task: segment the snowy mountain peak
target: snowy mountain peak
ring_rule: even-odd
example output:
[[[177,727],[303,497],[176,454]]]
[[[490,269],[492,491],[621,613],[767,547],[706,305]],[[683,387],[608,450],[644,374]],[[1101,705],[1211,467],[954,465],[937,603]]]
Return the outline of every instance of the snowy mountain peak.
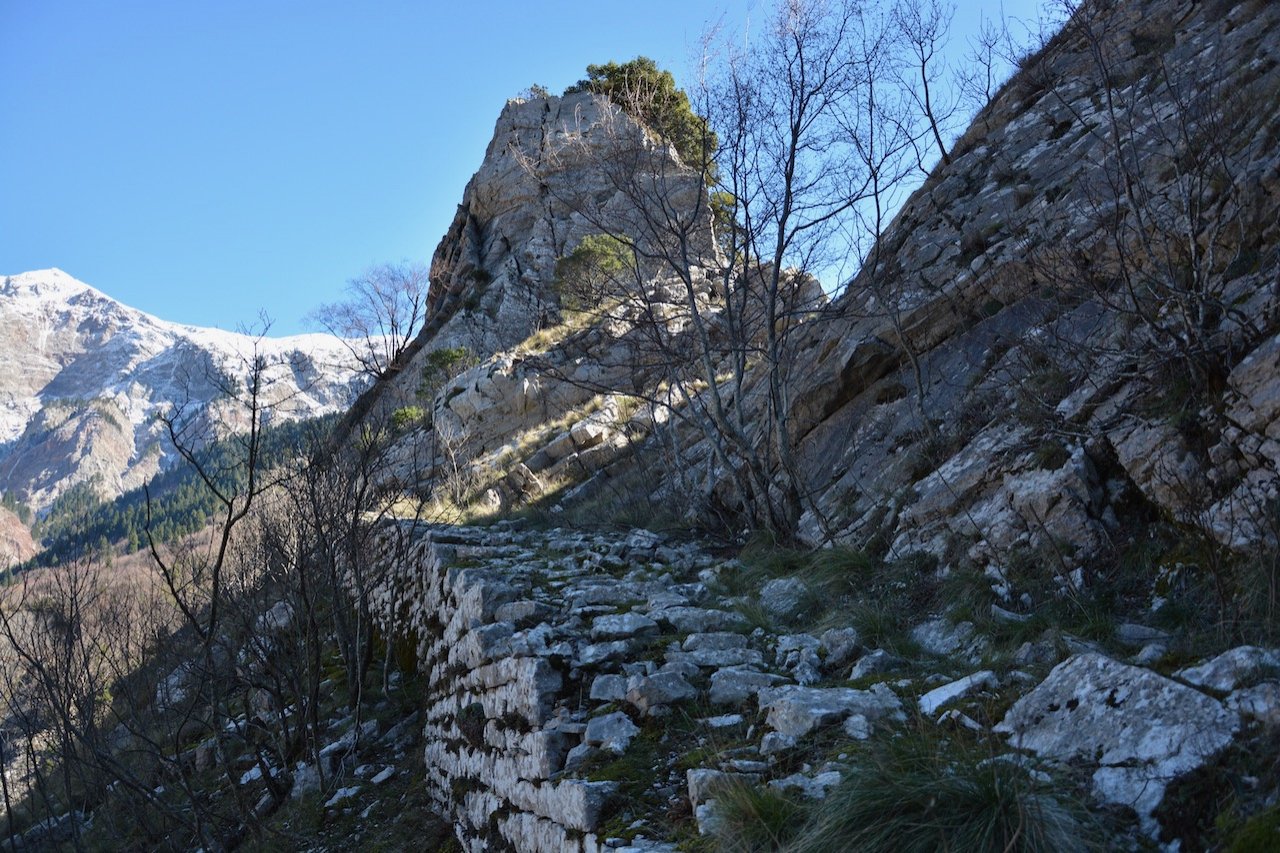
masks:
[[[123,304],[61,270],[47,269],[0,277],[0,488],[40,511],[74,483],[93,479],[106,497],[139,485],[170,462],[171,455],[153,415],[165,406],[178,402],[215,420],[233,413],[222,391],[226,377],[241,377],[256,357],[264,358],[271,418],[291,420],[345,410],[360,382],[343,341],[323,333],[264,339],[235,332],[170,323]]]

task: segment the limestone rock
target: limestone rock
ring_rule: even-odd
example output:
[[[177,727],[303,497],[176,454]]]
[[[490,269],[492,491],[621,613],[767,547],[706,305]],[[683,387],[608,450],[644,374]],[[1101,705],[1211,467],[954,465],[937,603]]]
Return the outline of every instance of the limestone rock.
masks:
[[[756,695],[760,689],[774,686],[786,680],[783,676],[743,667],[729,667],[715,672],[711,677],[711,685],[708,697],[713,704],[724,705],[742,705],[749,698]]]
[[[889,652],[882,649],[876,649],[866,654],[854,665],[849,675],[849,680],[854,681],[874,675],[891,672],[905,666],[905,661]]]
[[[735,612],[684,606],[674,606],[650,612],[650,616],[654,619],[669,624],[676,632],[689,633],[720,632],[745,627],[747,623],[744,617]]]
[[[641,731],[624,713],[615,712],[604,716],[594,718],[588,722],[584,738],[586,744],[603,748],[620,754],[625,752],[632,739]]]
[[[747,637],[741,634],[724,632],[714,632],[710,633],[697,633],[688,635],[682,643],[682,650],[689,652],[693,652],[705,650],[724,650],[741,649],[747,647]]]
[[[631,612],[623,614],[599,616],[593,620],[591,635],[594,640],[617,640],[656,635],[659,627],[655,621],[641,614]]]
[[[1150,833],[1156,828],[1152,815],[1171,781],[1203,765],[1231,742],[1240,725],[1239,716],[1211,697],[1145,669],[1123,664],[1097,654],[1080,654],[1060,663],[1039,686],[1017,701],[995,730],[1010,736],[1010,744],[1046,758],[1094,765],[1093,791],[1104,802],[1133,807]]]
[[[625,676],[616,674],[601,674],[595,678],[592,684],[589,695],[592,700],[607,702],[614,702],[622,700],[626,696],[627,686],[627,680]]]
[[[678,673],[667,672],[648,676],[634,676],[628,681],[627,688],[626,701],[633,705],[643,713],[649,715],[653,714],[656,708],[694,699],[699,692]]]
[[[1135,623],[1122,623],[1115,628],[1115,639],[1119,642],[1132,647],[1140,647],[1153,642],[1167,642],[1172,638],[1166,631]]]
[[[1230,694],[1225,701],[1228,708],[1239,713],[1245,718],[1255,720],[1271,727],[1280,725],[1280,681],[1267,681],[1256,685],[1240,689]]]
[[[812,776],[796,773],[786,777],[770,781],[769,787],[782,791],[792,790],[797,791],[806,798],[820,800],[825,798],[829,789],[839,784],[843,776],[839,771],[829,770]]]
[[[918,701],[922,713],[931,716],[943,706],[983,688],[997,687],[998,681],[993,671],[983,670],[934,689],[921,696]]]
[[[774,578],[763,585],[760,592],[760,604],[771,617],[782,620],[789,620],[799,615],[806,605],[808,593],[807,587],[801,579],[795,577]]]
[[[974,625],[969,622],[961,622],[953,625],[948,620],[939,618],[928,621],[912,629],[911,637],[925,652],[941,657],[945,657],[971,654],[975,642]]]
[[[857,630],[851,627],[833,628],[826,631],[820,637],[820,645],[826,656],[823,662],[824,668],[831,669],[838,669],[849,664],[856,656],[860,649],[860,636]]]
[[[1280,654],[1254,646],[1240,646],[1227,651],[1203,663],[1180,670],[1175,674],[1178,678],[1194,686],[1223,693],[1233,691],[1244,682],[1257,680],[1262,677],[1280,675]]]
[[[869,690],[857,690],[849,688],[815,688],[796,686],[785,686],[761,689],[758,694],[759,708],[767,713],[766,724],[786,738],[798,739],[819,727],[838,722],[856,713],[870,722],[901,712],[901,702],[886,685],[880,684]]]

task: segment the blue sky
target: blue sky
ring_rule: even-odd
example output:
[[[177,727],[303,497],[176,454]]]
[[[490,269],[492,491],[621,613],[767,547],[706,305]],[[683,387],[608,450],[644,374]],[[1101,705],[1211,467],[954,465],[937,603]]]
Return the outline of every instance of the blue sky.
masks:
[[[503,102],[535,82],[557,92],[582,77],[587,64],[648,54],[682,79],[706,25],[722,17],[729,25],[767,12],[771,3],[650,0],[643,2],[333,2],[326,0],[79,0],[0,0],[0,275],[55,265],[128,304],[177,322],[235,328],[266,312],[276,335],[308,330],[302,318],[321,302],[338,298],[343,283],[377,261],[429,260],[483,154]],[[999,2],[965,2],[957,12],[955,40],[961,42],[981,6],[995,13]],[[1034,18],[1034,0],[1005,0],[1005,14]]]

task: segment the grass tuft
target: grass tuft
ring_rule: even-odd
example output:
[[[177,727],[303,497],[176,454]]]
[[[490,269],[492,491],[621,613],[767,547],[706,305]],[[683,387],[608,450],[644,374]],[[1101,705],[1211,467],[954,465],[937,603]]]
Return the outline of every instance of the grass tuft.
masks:
[[[1027,770],[1011,761],[995,759],[982,749],[956,744],[940,744],[934,735],[914,733],[869,748],[860,754],[840,785],[821,803],[805,827],[783,850],[811,853],[835,853],[839,851],[974,851],[1081,851],[1097,848],[1098,832],[1081,803],[1068,799],[1035,781]]]

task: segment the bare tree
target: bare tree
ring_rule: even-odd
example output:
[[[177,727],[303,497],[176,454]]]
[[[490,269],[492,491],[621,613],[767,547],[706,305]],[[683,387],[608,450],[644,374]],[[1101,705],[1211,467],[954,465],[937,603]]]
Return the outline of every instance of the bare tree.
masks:
[[[419,262],[376,265],[346,284],[346,300],[323,305],[310,316],[315,322],[344,341],[362,372],[374,379],[385,377],[398,366],[402,356],[422,328],[428,312],[429,270]]]
[[[909,77],[904,78],[903,88],[913,99],[944,164],[950,164],[952,160],[944,137],[952,134],[950,124],[956,112],[957,101],[955,88],[949,79],[945,60],[938,54],[945,48],[947,35],[955,9],[939,0],[903,0],[895,6],[893,14],[910,55],[906,68]],[[920,157],[920,167],[924,169],[924,160]]]

